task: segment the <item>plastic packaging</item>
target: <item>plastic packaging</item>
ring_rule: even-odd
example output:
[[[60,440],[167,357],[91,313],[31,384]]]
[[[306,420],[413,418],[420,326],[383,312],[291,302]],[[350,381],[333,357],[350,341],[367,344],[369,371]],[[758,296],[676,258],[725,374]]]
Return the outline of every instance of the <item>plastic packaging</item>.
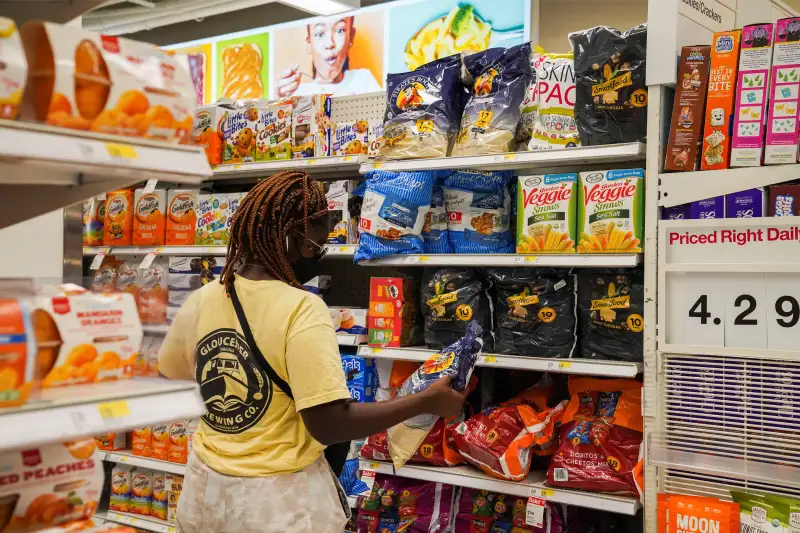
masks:
[[[492,310],[488,290],[490,286],[476,270],[471,268],[444,268],[440,269],[426,269],[423,280],[421,305],[425,324],[425,343],[429,348],[440,349],[455,342],[465,334],[471,321],[477,321],[483,332],[484,348],[491,349]]]
[[[559,148],[569,148],[579,146],[580,142],[575,116],[576,85],[573,53],[567,54],[534,53],[533,62],[537,87],[536,92],[537,101],[535,118],[533,122],[531,136],[527,148],[532,151]]]
[[[443,191],[441,181],[437,180],[434,186],[431,206],[426,216],[425,222],[422,231],[424,253],[443,254],[453,253],[448,230],[449,217],[445,207]]]
[[[462,488],[456,504],[455,533],[476,533],[564,533],[563,519],[553,504],[545,503],[542,518],[541,527],[532,525],[533,517],[526,517],[528,498],[498,494],[484,490]]]
[[[408,533],[443,533],[449,530],[452,512],[454,489],[451,485],[378,475],[370,493],[362,502],[358,518],[358,533],[374,533],[401,532]]]

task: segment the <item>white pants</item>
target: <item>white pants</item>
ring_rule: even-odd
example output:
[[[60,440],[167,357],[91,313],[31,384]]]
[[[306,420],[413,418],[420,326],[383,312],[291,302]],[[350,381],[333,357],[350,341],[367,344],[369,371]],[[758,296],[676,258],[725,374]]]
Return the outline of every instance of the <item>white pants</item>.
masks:
[[[223,475],[211,469],[191,453],[188,461],[184,483],[177,510],[176,533],[342,533],[348,518],[339,497],[339,486],[324,456],[308,467],[296,473],[264,477],[245,478]]]

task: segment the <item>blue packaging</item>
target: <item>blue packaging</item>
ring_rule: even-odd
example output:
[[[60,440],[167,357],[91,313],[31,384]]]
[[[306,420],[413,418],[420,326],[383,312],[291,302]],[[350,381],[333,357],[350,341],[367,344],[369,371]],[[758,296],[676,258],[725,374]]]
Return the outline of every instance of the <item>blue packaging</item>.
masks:
[[[725,196],[716,197],[671,207],[662,208],[662,220],[668,220],[697,219],[718,219],[725,218]]]
[[[767,208],[767,195],[764,188],[756,188],[730,194],[725,196],[725,214],[726,218],[758,218],[766,216]]]
[[[450,242],[448,227],[448,214],[445,208],[443,191],[441,182],[437,180],[433,190],[433,199],[422,230],[423,246],[425,253],[436,254],[446,254],[453,253],[453,249]]]
[[[365,358],[355,355],[348,355],[344,354],[341,356],[343,369],[345,373],[348,388],[353,399],[358,402],[370,402],[374,401],[375,390],[378,386],[377,375],[374,360]]]

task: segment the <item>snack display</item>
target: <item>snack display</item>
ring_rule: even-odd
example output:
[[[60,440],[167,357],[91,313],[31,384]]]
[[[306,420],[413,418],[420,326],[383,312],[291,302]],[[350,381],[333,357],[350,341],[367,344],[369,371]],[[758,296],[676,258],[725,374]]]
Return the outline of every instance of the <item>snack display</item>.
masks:
[[[152,478],[152,491],[150,511],[150,516],[162,520],[167,520],[168,510],[166,479],[166,474],[162,472],[158,472],[154,471]]]
[[[198,195],[195,245],[228,245],[229,231],[232,216],[238,208],[240,202],[244,195],[240,193],[229,193],[223,194],[214,193]],[[191,215],[187,213],[188,218]]]
[[[667,220],[699,219],[718,218],[725,218],[725,209],[726,197],[719,196],[676,206],[662,208],[662,219]]]
[[[0,56],[3,62],[3,67],[0,73],[0,118],[13,120],[17,117],[26,81],[26,76],[28,67],[19,33],[14,22],[10,18],[0,17]]]
[[[644,169],[631,169],[594,172],[581,172],[578,190],[578,214],[577,231],[581,233],[577,248],[578,253],[638,253],[642,250],[644,203]]]
[[[767,120],[766,142],[764,156],[764,164],[779,164],[796,163],[798,159],[798,140],[800,140],[800,129],[798,129],[798,108],[800,104],[800,43],[796,36],[800,26],[800,17],[791,17],[778,20],[776,24],[772,63],[769,103],[769,109]]]
[[[331,139],[331,156],[341,156],[367,154],[369,146],[369,126],[367,121],[357,121],[354,123],[333,124],[330,135]]]
[[[417,291],[415,280],[411,277],[384,278],[374,277],[370,279],[370,293],[368,317],[368,323],[369,345],[379,347],[395,347],[415,345],[422,342],[423,335],[422,320],[419,314]]]
[[[152,503],[153,487],[153,471],[142,467],[135,467],[131,473],[131,499],[129,513],[145,516],[149,516]]]
[[[132,484],[131,473],[132,467],[127,465],[115,464],[112,470],[110,482],[110,490],[109,511],[129,512],[131,503],[131,482]]]
[[[528,499],[515,496],[504,495],[482,490],[463,488],[457,500],[455,512],[455,532],[459,533],[486,532],[500,531],[514,533],[564,533],[565,525],[555,506],[549,503],[542,502],[542,517],[528,516]],[[534,524],[537,519],[541,520]]]
[[[517,188],[517,234],[516,253],[575,253],[577,237],[576,231],[578,204],[578,174],[550,174],[534,176],[520,176]]]
[[[702,170],[712,170],[728,168],[730,161],[731,135],[735,100],[736,82],[741,36],[741,29],[722,32],[716,32],[712,41],[708,93],[706,101],[701,163]]]
[[[155,190],[146,194],[143,189],[135,189],[134,194],[134,213],[132,237],[132,244],[136,246],[159,246],[165,244],[166,232],[166,220],[165,212],[166,208],[167,194],[165,190]]]
[[[134,195],[133,191],[129,189],[111,191],[106,194],[106,199],[103,243],[107,246],[123,246],[132,244],[133,225]]]
[[[195,111],[192,133],[192,138],[195,144],[203,148],[210,165],[215,166],[222,163],[223,143],[224,136],[223,131],[223,122],[226,116],[233,108],[230,104],[222,103],[214,103],[216,104],[203,105],[199,106]]]
[[[694,521],[698,524],[702,521],[717,526],[721,532],[730,533],[736,533],[740,531],[739,504],[731,502],[727,502],[714,498],[660,493],[658,496],[657,507],[659,527],[659,532],[666,533],[679,533],[684,526],[684,522]],[[733,492],[734,500],[741,493]],[[676,518],[681,515],[680,521]],[[745,500],[749,498],[741,498]]]
[[[195,241],[199,191],[188,189],[169,189],[168,196],[165,245],[194,245]]]
[[[420,481],[380,475],[376,479],[371,491],[364,499],[358,514],[358,533],[385,533],[391,531],[404,531],[410,533],[428,533],[448,531],[452,517],[452,505],[454,490],[452,486],[438,483]]]
[[[463,463],[463,459],[456,449],[452,448],[449,441],[449,436],[453,429],[461,421],[438,419],[416,451],[409,459],[408,463],[425,464],[436,466],[453,466]],[[369,460],[388,461],[390,457],[387,431],[369,436],[360,450],[360,458]]]
[[[105,210],[106,210],[106,194],[91,197],[83,203],[83,246],[99,246],[103,244],[104,238]]]
[[[756,188],[736,193],[729,194],[725,196],[725,218],[757,218],[767,216],[767,208],[768,194],[764,188]]]
[[[573,54],[550,54],[534,52],[533,63],[536,88],[534,92],[536,100],[530,139],[527,150],[538,150],[575,147],[581,144],[575,117],[576,84]]]
[[[251,163],[255,161],[256,145],[256,133],[259,117],[259,110],[254,102],[250,102],[246,105],[237,106],[224,113],[221,122],[221,129],[223,141],[222,156],[222,164],[230,164]]]
[[[293,152],[291,132],[292,126],[292,104],[263,104],[257,106],[257,118],[255,134],[255,161],[289,160],[293,158]]]

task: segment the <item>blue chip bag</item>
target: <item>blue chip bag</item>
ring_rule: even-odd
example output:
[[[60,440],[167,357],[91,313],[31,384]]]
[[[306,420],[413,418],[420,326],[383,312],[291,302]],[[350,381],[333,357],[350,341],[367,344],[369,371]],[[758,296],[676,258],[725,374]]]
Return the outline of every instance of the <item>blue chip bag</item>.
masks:
[[[434,186],[431,207],[426,217],[425,223],[422,230],[423,248],[425,253],[438,254],[445,254],[454,253],[449,239],[448,226],[448,215],[444,203],[444,196],[441,182],[437,180]]]
[[[511,200],[510,188],[512,180],[512,171],[487,172],[468,170],[457,170],[444,180],[444,194],[445,206],[449,216],[448,229],[450,240],[456,253],[482,254],[495,253],[515,253],[514,233],[510,227],[513,202]]]
[[[366,189],[362,206],[359,228],[361,233],[359,245],[354,258],[355,262],[383,257],[395,254],[423,254],[423,240],[421,234],[432,201],[433,187],[438,173],[433,171],[405,172],[371,171],[367,176]]]
[[[469,324],[463,337],[431,357],[404,382],[397,392],[396,397],[402,397],[422,392],[441,378],[453,376],[452,386],[453,390],[463,390],[467,386],[478,358],[483,348],[483,328],[474,320]],[[416,452],[438,419],[437,415],[423,414],[388,429],[389,451],[396,469],[401,468]]]

